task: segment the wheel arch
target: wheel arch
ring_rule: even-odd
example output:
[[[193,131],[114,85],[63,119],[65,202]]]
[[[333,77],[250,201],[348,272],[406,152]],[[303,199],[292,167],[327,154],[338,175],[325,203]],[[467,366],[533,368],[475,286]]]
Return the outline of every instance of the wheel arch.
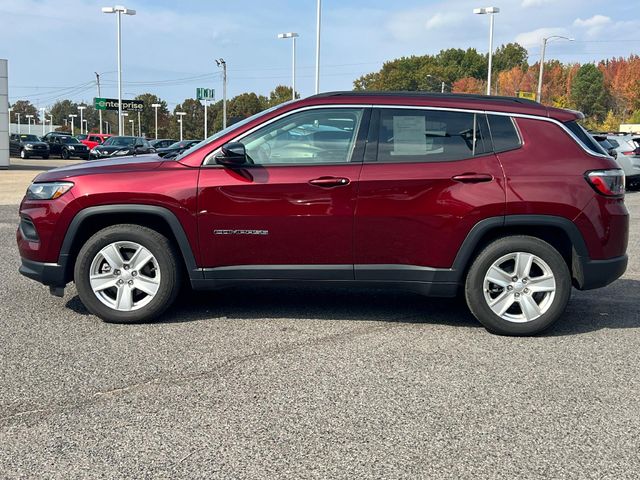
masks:
[[[458,273],[458,281],[463,282],[473,260],[483,248],[492,242],[500,238],[513,235],[528,235],[545,241],[558,250],[565,260],[574,280],[579,277],[575,256],[588,257],[589,253],[584,239],[577,226],[570,220],[563,217],[548,215],[509,215],[504,217],[494,217],[480,221],[473,227],[465,239],[455,258],[452,269]]]
[[[153,205],[135,204],[116,204],[90,207],[85,208],[77,213],[69,225],[60,250],[59,259],[59,264],[64,266],[65,280],[70,281],[73,275],[73,271],[78,252],[82,246],[91,235],[104,228],[116,224],[131,223],[141,225],[155,230],[164,235],[177,246],[181,254],[182,263],[190,279],[201,278],[202,274],[196,263],[195,257],[184,230],[181,224],[173,212],[163,207]]]

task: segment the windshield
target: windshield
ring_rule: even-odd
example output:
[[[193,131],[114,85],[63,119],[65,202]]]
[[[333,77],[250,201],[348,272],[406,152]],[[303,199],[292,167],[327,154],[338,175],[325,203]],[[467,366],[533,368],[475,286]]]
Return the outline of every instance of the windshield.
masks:
[[[75,144],[80,142],[74,137],[66,136],[62,136],[64,137],[60,137],[62,143],[71,144]]]
[[[20,140],[23,141],[39,141],[39,139],[36,135],[22,134],[20,136]]]
[[[209,137],[186,150],[176,157],[175,160],[179,160],[189,155],[189,154],[227,134],[234,130],[243,126],[262,116],[267,114],[283,106],[293,102],[293,100],[290,100],[255,114],[229,126],[225,129],[221,130]]]
[[[135,137],[110,137],[102,144],[105,146],[133,146],[135,143]]]

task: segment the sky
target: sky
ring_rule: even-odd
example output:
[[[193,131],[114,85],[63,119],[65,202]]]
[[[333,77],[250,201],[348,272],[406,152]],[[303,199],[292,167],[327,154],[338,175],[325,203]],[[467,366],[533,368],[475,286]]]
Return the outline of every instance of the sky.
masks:
[[[135,16],[123,16],[122,33],[124,99],[149,91],[166,100],[170,109],[186,98],[195,97],[196,87],[215,88],[217,100],[222,98],[221,72],[213,60],[223,57],[228,64],[228,97],[250,90],[266,96],[278,84],[291,85],[291,40],[277,39],[277,33],[297,31],[297,89],[303,97],[314,93],[315,72],[316,0],[123,0],[116,2],[138,11]],[[117,97],[116,74],[116,17],[101,13],[101,6],[112,5],[106,0],[0,0],[0,58],[9,59],[9,102],[25,98],[39,107],[47,107],[59,99],[92,102],[96,89],[94,72],[101,73],[102,97]],[[489,6],[477,0],[322,0],[321,70],[320,89],[324,91],[352,89],[353,80],[366,73],[378,70],[385,61],[403,56],[434,54],[445,48],[474,48],[485,54],[488,50],[489,18],[485,15],[473,15],[473,7]],[[574,42],[557,41],[548,44],[546,58],[556,58],[564,62],[588,62],[640,52],[640,12],[635,1],[626,0],[497,0],[493,5],[502,9],[495,17],[494,46],[516,41],[528,48],[530,64],[539,60],[541,38],[550,35],[563,35],[575,38]]]

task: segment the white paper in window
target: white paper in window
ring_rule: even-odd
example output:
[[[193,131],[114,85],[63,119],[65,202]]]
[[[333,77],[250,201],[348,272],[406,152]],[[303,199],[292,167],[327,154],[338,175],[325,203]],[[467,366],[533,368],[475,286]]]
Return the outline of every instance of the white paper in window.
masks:
[[[426,127],[426,121],[424,116],[393,116],[393,128],[394,148],[391,155],[419,155],[428,153],[425,139]]]

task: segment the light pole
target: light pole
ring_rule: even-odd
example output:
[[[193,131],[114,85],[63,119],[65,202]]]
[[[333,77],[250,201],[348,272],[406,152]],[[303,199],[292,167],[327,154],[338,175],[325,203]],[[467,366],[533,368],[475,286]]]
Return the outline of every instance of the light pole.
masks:
[[[121,14],[130,15],[135,15],[137,11],[119,5],[112,7],[103,7],[101,12],[110,14],[115,13],[117,14],[117,59],[118,81],[118,97],[119,129],[118,134],[123,135],[122,106],[122,78],[121,55]]]
[[[487,95],[491,94],[492,63],[493,42],[494,18],[495,14],[499,13],[500,9],[497,7],[487,7],[483,8],[477,8],[473,10],[474,14],[490,14],[490,25],[489,42],[488,65],[487,88]]]
[[[18,134],[21,134],[21,129],[20,116],[21,114],[19,113],[14,114],[17,116],[18,132]]]
[[[94,72],[96,76],[96,81],[98,98],[101,98],[100,87],[100,76],[98,72]],[[99,116],[99,133],[102,134],[103,132],[102,128],[103,128],[102,110],[98,110]]]
[[[138,115],[138,136],[141,137],[142,137],[141,130],[141,113],[139,109],[137,113]]]
[[[541,54],[538,83],[536,97],[536,101],[541,103],[541,97],[543,77],[544,63],[545,59],[546,45],[549,40],[556,39],[563,39],[569,41],[574,41],[574,39],[568,37],[557,35],[551,35],[553,36],[546,37],[542,39]]]
[[[299,36],[298,33],[293,32],[284,33],[278,34],[278,39],[283,39],[292,38],[292,98],[294,101],[296,97],[295,90],[295,81],[296,77],[295,73],[296,63],[296,40]]]
[[[79,110],[80,114],[80,126],[81,134],[86,133],[84,132],[83,131],[83,124],[84,126],[83,117],[83,112],[85,108],[86,110],[86,106],[82,105],[81,105],[76,108]]]
[[[135,120],[131,119],[129,119],[129,121],[131,128],[131,135],[134,136],[135,136]]]
[[[183,139],[183,118],[185,114],[186,116],[186,112],[176,112],[177,117],[178,115],[178,120],[180,127],[180,141],[184,140]]]
[[[67,115],[71,118],[71,133],[73,137],[74,135],[74,119],[79,115],[75,114],[71,114]]]
[[[158,108],[162,107],[161,106],[161,104],[157,103],[155,103],[151,105],[154,109],[155,111],[155,139],[158,139]]]
[[[44,137],[45,133],[46,117],[46,109],[43,107],[40,108],[40,109],[42,121],[42,134]]]
[[[319,94],[320,70],[320,57],[321,19],[321,0],[317,0],[316,37],[316,54],[315,77],[315,94]]]
[[[227,103],[226,99],[227,79],[227,65],[224,59],[220,58],[215,60],[218,67],[223,68],[223,129],[225,129],[227,125]]]
[[[50,127],[49,132],[52,132],[53,130],[53,116],[51,115],[49,115]]]
[[[128,117],[128,112],[122,112],[122,114],[118,117],[122,120],[118,121],[120,122],[120,124],[124,125],[124,117]],[[124,130],[124,126],[121,134],[119,131],[119,135],[126,135],[126,133]]]
[[[105,133],[109,134],[111,133],[110,124],[108,121],[105,121],[105,124],[107,128],[107,132]]]
[[[34,116],[32,114],[28,114],[24,116],[27,118],[28,122],[28,132],[30,135],[31,131],[31,120]]]
[[[431,78],[437,81],[440,81],[441,83],[441,93],[444,93],[445,91],[445,86],[447,82],[446,82],[440,78],[432,75],[431,74],[427,74],[426,77]]]
[[[88,120],[86,119],[82,119],[81,122],[85,129],[85,134],[88,134]]]

